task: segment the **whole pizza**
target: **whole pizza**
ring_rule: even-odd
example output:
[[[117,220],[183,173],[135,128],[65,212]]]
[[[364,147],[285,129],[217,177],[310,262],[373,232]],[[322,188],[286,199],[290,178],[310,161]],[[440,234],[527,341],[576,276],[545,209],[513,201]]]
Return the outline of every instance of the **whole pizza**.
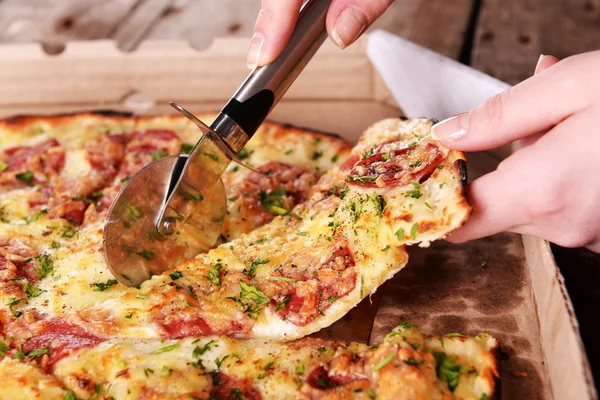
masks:
[[[228,210],[219,246],[135,287],[124,287],[108,272],[102,248],[103,227],[108,208],[124,183],[147,163],[166,156],[190,152],[200,135],[196,127],[181,116],[137,117],[108,112],[42,117],[17,117],[0,121],[0,344],[0,399],[348,399],[491,399],[494,393],[496,340],[487,334],[468,338],[456,333],[440,337],[423,336],[418,327],[403,321],[378,344],[332,342],[306,337],[334,323],[408,263],[407,244],[427,245],[461,226],[472,212],[464,193],[465,155],[445,148],[430,138],[430,119],[386,119],[369,127],[354,147],[337,136],[266,122],[238,156],[258,173],[232,163],[223,178],[228,198]],[[140,218],[139,210],[132,209],[127,218]],[[134,256],[152,258],[151,252],[139,251]]]

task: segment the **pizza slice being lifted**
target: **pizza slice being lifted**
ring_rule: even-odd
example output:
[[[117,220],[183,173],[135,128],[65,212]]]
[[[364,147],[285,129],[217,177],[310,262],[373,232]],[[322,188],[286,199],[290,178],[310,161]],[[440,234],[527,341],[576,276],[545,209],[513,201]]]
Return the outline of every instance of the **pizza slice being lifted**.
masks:
[[[463,154],[443,147],[429,137],[432,122],[426,119],[388,119],[371,126],[364,134],[345,162],[329,171],[313,186],[308,200],[264,226],[183,263],[176,268],[94,306],[64,314],[59,319],[11,325],[6,328],[8,334],[24,340],[52,334],[54,323],[64,332],[100,341],[113,337],[144,339],[176,339],[192,336],[225,335],[232,337],[290,340],[305,336],[333,323],[406,265],[408,258],[404,244],[417,243],[426,245],[433,240],[441,238],[464,223],[471,210],[464,195],[465,163]],[[277,189],[261,193],[263,205],[280,201]],[[36,306],[34,298],[24,309]],[[131,256],[143,253],[144,249],[136,249]]]

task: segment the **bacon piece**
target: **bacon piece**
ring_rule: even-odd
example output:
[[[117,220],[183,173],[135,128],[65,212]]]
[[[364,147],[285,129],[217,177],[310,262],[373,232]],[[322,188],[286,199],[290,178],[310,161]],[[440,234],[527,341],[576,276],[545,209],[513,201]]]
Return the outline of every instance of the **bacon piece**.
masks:
[[[44,326],[38,334],[26,340],[23,344],[23,351],[26,353],[42,348],[48,348],[48,359],[46,365],[50,366],[69,354],[73,351],[79,349],[94,346],[104,340],[86,331],[79,326],[72,324],[61,318],[55,320],[44,325]]]
[[[427,178],[443,160],[443,154],[438,146],[430,142],[396,150],[382,151],[366,158],[355,164],[346,179],[347,184],[364,187],[387,187],[407,184],[411,182],[421,182]]]
[[[355,288],[357,275],[354,260],[346,241],[341,241],[333,246],[329,245],[330,254],[323,263],[317,255],[328,250],[321,248],[315,249],[314,258],[304,250],[301,255],[302,260],[298,260],[298,256],[293,256],[284,262],[279,270],[284,276],[301,282],[290,291],[281,291],[279,302],[284,300],[288,296],[287,303],[276,312],[281,317],[298,326],[303,326],[315,319],[321,313],[329,308],[335,301],[351,292]]]
[[[48,140],[33,146],[22,146],[10,148],[4,151],[4,155],[0,156],[0,159],[7,164],[7,168],[4,172],[16,171],[21,169],[29,158],[46,152],[49,148],[60,146],[60,143],[55,139],[50,139]]]
[[[159,323],[159,325],[164,331],[167,337],[171,339],[176,339],[193,336],[207,336],[215,333],[202,317],[198,316],[192,320],[176,319]]]
[[[173,131],[167,130],[147,130],[145,131],[138,131],[133,133],[129,142],[126,147],[126,154],[119,176],[124,177],[133,175],[144,166],[154,160],[153,154],[162,153],[169,155],[179,154],[181,149],[181,141]]]
[[[252,172],[240,183],[227,187],[227,197],[235,198],[244,211],[243,215],[247,218],[252,220],[253,227],[261,226],[269,222],[277,215],[286,214],[299,203],[305,201],[311,188],[318,181],[318,174],[303,167],[279,162],[271,161],[257,168],[262,174]]]
[[[240,399],[249,400],[261,400],[262,398],[260,393],[252,384],[248,378],[241,378],[218,371],[213,373],[212,372],[213,387],[210,394],[210,398],[216,400],[236,400]]]

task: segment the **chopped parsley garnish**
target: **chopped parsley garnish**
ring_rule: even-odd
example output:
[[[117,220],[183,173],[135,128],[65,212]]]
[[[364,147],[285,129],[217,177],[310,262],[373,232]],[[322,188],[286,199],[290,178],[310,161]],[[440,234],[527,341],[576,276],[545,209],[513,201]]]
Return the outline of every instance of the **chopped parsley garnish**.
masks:
[[[376,399],[376,395],[377,396],[375,392],[370,388],[368,388],[367,391],[367,393],[371,399]]]
[[[277,276],[270,276],[265,278],[268,280],[276,281],[280,281],[291,282],[293,283],[297,282],[297,280],[285,277]]]
[[[322,158],[323,152],[319,151],[314,151],[312,155],[312,160],[316,160],[320,158],[321,156]]]
[[[28,184],[31,184],[33,180],[33,174],[31,171],[27,171],[27,172],[20,173],[15,175],[16,179],[17,179]]]
[[[363,176],[355,175],[348,175],[347,179],[354,181],[354,182],[363,183],[369,181],[375,181],[378,177],[378,175],[367,175]]]
[[[40,280],[44,278],[54,271],[53,259],[48,255],[46,254],[41,254],[36,257],[37,264],[38,263],[40,267],[40,268],[37,272],[38,276]]]
[[[127,362],[123,360],[118,360],[116,364],[118,366],[116,367],[122,368],[126,368],[127,366]]]
[[[391,354],[386,357],[373,368],[373,371],[376,372],[378,371],[384,367],[396,358],[396,354]]]
[[[143,251],[134,253],[142,257],[147,260],[152,260],[154,256],[154,252],[143,249],[141,250]]]
[[[220,274],[222,268],[222,264],[219,263],[210,268],[210,269],[208,273],[207,278],[213,282],[217,286],[221,284]]]
[[[23,350],[22,348],[22,344],[21,346],[20,344],[19,349],[13,356],[12,359],[16,359],[20,360],[25,358],[26,354]]]
[[[77,400],[76,396],[75,396],[74,392],[69,392],[64,395],[62,400]]]
[[[486,393],[483,393],[480,398],[480,400],[490,400],[490,399]]]
[[[405,236],[404,230],[403,228],[399,228],[395,233],[397,239],[401,241],[404,240],[404,234]]]
[[[361,278],[360,293],[360,297],[363,298],[364,296],[363,297],[364,281],[364,277],[361,273]]]
[[[286,155],[288,155],[292,154],[294,150],[292,149],[290,149],[286,151],[283,153]]]
[[[6,352],[10,350],[10,348],[5,342],[0,340],[0,356],[4,356]]]
[[[439,379],[448,384],[450,391],[454,392],[458,384],[460,375],[469,372],[466,366],[456,363],[456,356],[447,356],[445,352],[431,351],[436,360],[436,372]]]
[[[1,161],[0,162],[0,172],[1,172],[5,171],[8,167],[8,166],[5,162]]]
[[[328,303],[333,303],[339,299],[339,296],[332,296],[327,299]]]
[[[179,344],[175,343],[158,349],[151,352],[150,354],[154,355],[163,353],[168,352],[174,350],[179,347]]]
[[[423,364],[425,362],[422,360],[418,360],[411,358],[406,359],[402,360],[405,364],[413,366],[415,366]]]
[[[277,303],[275,310],[276,311],[278,311],[286,307],[286,306],[291,299],[291,295],[286,295],[281,301]]]
[[[173,370],[167,367],[168,366],[163,366],[160,372],[160,375],[164,377],[166,377],[170,375],[172,371]]]
[[[27,300],[24,298],[10,297],[6,305],[9,307],[15,306],[22,302],[23,301]]]
[[[416,350],[422,345],[419,343],[414,342],[416,343],[409,343],[414,350]]]
[[[373,202],[375,206],[376,214],[377,217],[382,217],[384,209],[385,209],[386,203],[385,199],[380,195],[376,193],[373,193],[373,194],[370,198]]]
[[[272,214],[277,215],[286,215],[291,211],[284,207],[284,201],[285,189],[283,187],[268,193],[262,190],[260,192],[261,203],[262,207],[268,211]]]
[[[418,182],[412,182],[413,188],[412,190],[408,190],[406,193],[406,197],[410,197],[412,198],[419,199],[422,195],[421,190],[420,192],[421,186]]]
[[[417,160],[415,163],[409,164],[409,168],[413,168],[418,167],[422,164],[422,161],[421,160]]]
[[[305,370],[305,368],[304,364],[299,364],[301,365],[296,366],[295,371],[296,374],[300,375],[304,374]]]
[[[420,223],[416,222],[412,225],[410,233],[412,241],[413,240],[415,240],[418,230],[419,224]]]
[[[71,226],[63,226],[62,229],[63,233],[61,234],[61,238],[73,238],[76,234],[76,230]]]
[[[274,363],[274,361],[271,361],[267,363],[263,369],[263,373],[258,376],[258,379],[263,379],[265,378],[267,373],[272,367]]]
[[[248,158],[250,154],[244,147],[237,155],[237,157],[241,160]]]
[[[391,159],[391,153],[389,152],[382,154],[382,161],[387,161]]]
[[[167,156],[167,153],[161,150],[157,150],[159,151],[152,152],[151,155],[154,160],[158,160],[162,158]]]
[[[39,348],[28,353],[28,355],[32,360],[36,358],[40,357],[45,354],[48,353],[49,349],[48,347],[42,347],[44,348]]]
[[[133,313],[128,313],[130,314],[125,315],[124,318],[129,319],[131,319],[133,315]]]
[[[125,206],[125,212],[127,219],[131,221],[135,221],[142,217],[143,215],[139,207],[135,205],[130,203]]]
[[[100,292],[104,291],[111,287],[111,286],[115,285],[119,282],[118,281],[114,279],[110,279],[105,282],[95,282],[89,285],[94,288],[93,291]]]
[[[148,298],[148,296],[146,295],[141,294],[137,294],[136,297],[136,298],[141,299],[143,300]]]
[[[483,261],[481,264],[481,267],[484,268],[486,267],[488,263],[487,261]]]
[[[448,333],[443,336],[447,337],[465,337],[465,336],[459,333]]]
[[[339,159],[339,155],[337,154],[336,153],[333,157],[332,155],[331,162],[335,163]]]
[[[226,355],[219,359],[218,357],[214,360],[217,367],[217,369],[221,369],[220,368],[222,364],[229,356],[230,355]]]
[[[424,202],[424,205],[431,210],[433,210],[432,206],[430,205],[426,202]]]
[[[37,297],[43,292],[43,290],[35,286],[30,284],[29,282],[25,282],[24,285],[24,289],[26,293],[28,298],[32,298]]]
[[[254,301],[257,305],[261,305],[265,304],[269,302],[269,298],[263,293],[258,290],[255,284],[247,285],[244,281],[240,280],[240,285],[241,291],[240,296],[242,299],[246,299]]]
[[[30,218],[26,219],[26,223],[29,225],[30,223],[35,222],[40,219],[42,215],[47,214],[47,209],[42,209],[36,213]]]
[[[256,273],[256,270],[258,265],[267,264],[269,261],[269,259],[262,259],[258,258],[251,261],[251,264],[248,270],[244,269],[242,272],[246,275],[250,277],[254,277]]]
[[[194,147],[194,145],[192,144],[186,143],[182,143],[180,152],[183,154],[190,154]]]
[[[172,280],[176,280],[182,278],[183,276],[181,272],[179,271],[175,271],[169,274]]]
[[[193,349],[193,354],[192,354],[194,358],[198,358],[200,357],[209,350],[210,350],[210,346],[215,342],[214,340],[210,340],[210,341],[203,345],[202,347],[196,346],[194,350]]]

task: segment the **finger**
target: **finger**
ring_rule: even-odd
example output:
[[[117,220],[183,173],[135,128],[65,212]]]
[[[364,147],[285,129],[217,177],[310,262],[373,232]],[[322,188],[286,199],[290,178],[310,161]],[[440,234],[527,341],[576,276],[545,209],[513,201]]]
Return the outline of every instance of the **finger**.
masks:
[[[336,44],[342,49],[353,43],[389,6],[394,0],[335,0],[330,7],[327,17],[327,28],[329,35]]]
[[[544,71],[555,64],[559,61],[556,57],[548,55],[541,55],[535,68],[534,75],[536,75]],[[520,148],[524,148],[533,144],[539,140],[544,134],[548,132],[548,128],[546,130],[526,137],[521,140],[519,144]]]
[[[254,30],[254,34],[250,44],[247,59],[247,66],[252,69],[256,67],[268,64],[277,58],[289,40],[295,26],[300,8],[302,4],[302,0],[262,0],[261,5],[261,9],[257,18]]]
[[[598,67],[598,52],[581,55],[568,60],[564,60],[540,74],[533,77],[494,97],[467,113],[461,114],[436,124],[432,129],[432,134],[448,147],[468,151],[484,150],[499,147],[551,127],[574,113],[584,109],[589,103],[592,96],[600,87],[593,77],[594,72]]]
[[[512,230],[516,227],[526,223],[527,219],[523,208],[519,206],[522,194],[526,189],[525,181],[517,179],[511,172],[503,169],[498,169],[472,182],[468,188],[468,195],[469,201],[474,208],[473,213],[464,226],[452,233],[446,240],[456,243],[460,243],[494,234],[499,232]]]
[[[540,58],[539,58],[535,68],[534,75],[536,75],[542,72],[548,68],[555,64],[559,61],[556,57],[549,55],[540,55]]]

